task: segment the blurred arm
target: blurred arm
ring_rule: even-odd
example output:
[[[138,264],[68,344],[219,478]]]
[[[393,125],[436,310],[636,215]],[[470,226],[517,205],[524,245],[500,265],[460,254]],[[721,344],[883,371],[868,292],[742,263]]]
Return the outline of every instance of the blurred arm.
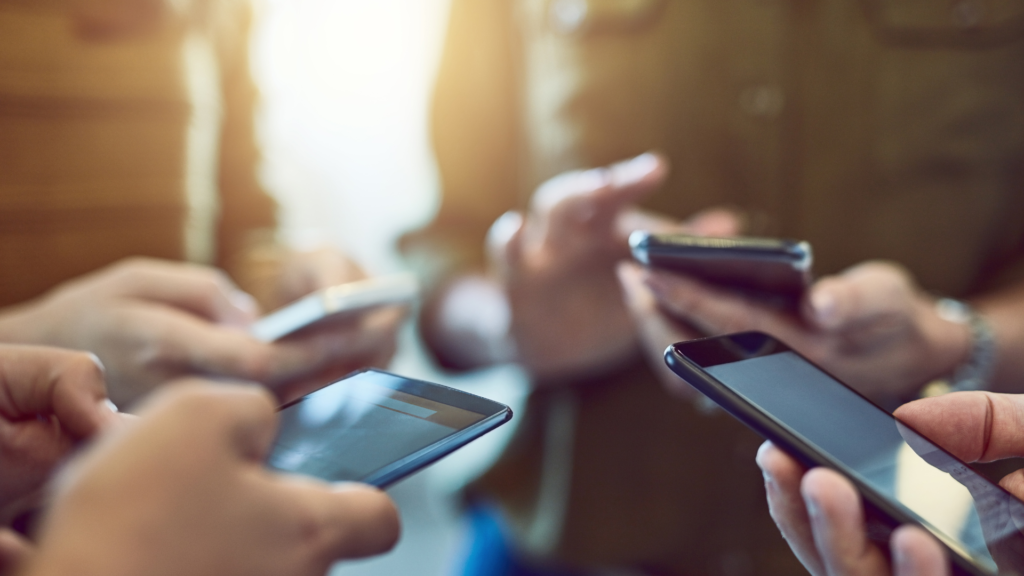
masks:
[[[512,3],[506,1],[480,2],[473,0],[454,0],[431,109],[432,138],[441,177],[442,199],[438,214],[430,226],[405,236],[400,243],[403,252],[424,279],[428,290],[421,323],[424,339],[443,365],[453,368],[467,368],[495,361],[489,352],[502,346],[486,342],[489,326],[451,326],[440,313],[445,301],[453,294],[471,294],[481,308],[480,320],[503,315],[503,293],[484,276],[484,239],[490,226],[499,216],[519,204],[518,150],[520,142],[516,53]]]

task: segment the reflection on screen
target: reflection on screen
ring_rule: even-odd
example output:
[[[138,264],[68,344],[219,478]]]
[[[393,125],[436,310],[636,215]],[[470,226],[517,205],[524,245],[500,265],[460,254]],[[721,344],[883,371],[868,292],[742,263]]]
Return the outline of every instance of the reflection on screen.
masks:
[[[847,468],[847,472],[904,507],[906,513],[914,517],[952,548],[993,571],[997,570],[994,555],[1003,568],[1020,572],[1023,566],[1017,522],[1024,518],[1024,505],[990,483],[946,453],[792,352],[783,352],[705,368],[707,372],[752,403],[760,407],[792,432],[831,455]]]
[[[269,466],[280,470],[299,473],[334,481],[353,481],[364,480],[375,472],[483,419],[483,415],[396,390],[390,387],[403,379],[388,374],[373,372],[364,372],[306,396],[303,400],[281,411],[280,416],[281,423],[277,443],[268,460]]]

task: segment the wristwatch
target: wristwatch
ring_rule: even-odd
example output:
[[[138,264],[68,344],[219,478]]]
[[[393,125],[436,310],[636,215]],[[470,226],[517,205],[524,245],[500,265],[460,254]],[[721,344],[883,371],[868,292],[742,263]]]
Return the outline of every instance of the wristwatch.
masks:
[[[936,311],[940,317],[948,321],[967,325],[970,331],[971,347],[967,360],[956,369],[948,383],[950,392],[984,390],[988,388],[995,365],[996,345],[993,331],[988,321],[965,302],[949,298],[943,298],[936,302]]]

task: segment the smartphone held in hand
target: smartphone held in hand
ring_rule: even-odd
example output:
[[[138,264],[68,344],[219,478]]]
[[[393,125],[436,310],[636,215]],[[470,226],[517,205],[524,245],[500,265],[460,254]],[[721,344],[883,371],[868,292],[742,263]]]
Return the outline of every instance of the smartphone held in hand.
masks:
[[[987,575],[1024,573],[1024,540],[1016,521],[1024,517],[1024,503],[957,458],[771,336],[756,331],[676,343],[665,351],[666,364],[678,375],[731,414],[808,467],[825,466],[845,475],[862,493],[870,520],[868,534],[886,542],[892,529],[901,524],[917,524],[932,534],[947,548],[954,574]]]
[[[418,296],[419,288],[415,275],[410,274],[395,274],[350,282],[321,290],[306,296],[287,306],[265,316],[253,324],[249,332],[259,340],[270,342],[278,340],[296,332],[348,315],[357,314],[379,306],[410,303]]]
[[[432,463],[510,420],[513,412],[507,406],[469,393],[437,384],[406,378],[378,370],[368,369],[356,373],[284,406],[280,412],[280,426],[277,440],[268,460],[268,465],[273,469],[312,476],[333,482],[358,481],[381,487],[387,486]]]
[[[644,231],[634,231],[628,239],[634,259],[649,267],[683,273],[708,282],[734,289],[760,298],[791,305],[798,301],[811,282],[812,251],[808,242],[779,239],[740,237],[720,238],[673,234],[657,234]]]

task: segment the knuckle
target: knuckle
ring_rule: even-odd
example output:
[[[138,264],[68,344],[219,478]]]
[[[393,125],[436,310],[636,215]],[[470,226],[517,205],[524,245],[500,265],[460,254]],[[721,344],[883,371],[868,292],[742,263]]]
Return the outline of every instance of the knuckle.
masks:
[[[85,376],[93,380],[103,380],[105,375],[105,369],[103,363],[97,355],[91,352],[81,351],[70,351],[66,361],[70,369],[74,370],[78,374]]]

